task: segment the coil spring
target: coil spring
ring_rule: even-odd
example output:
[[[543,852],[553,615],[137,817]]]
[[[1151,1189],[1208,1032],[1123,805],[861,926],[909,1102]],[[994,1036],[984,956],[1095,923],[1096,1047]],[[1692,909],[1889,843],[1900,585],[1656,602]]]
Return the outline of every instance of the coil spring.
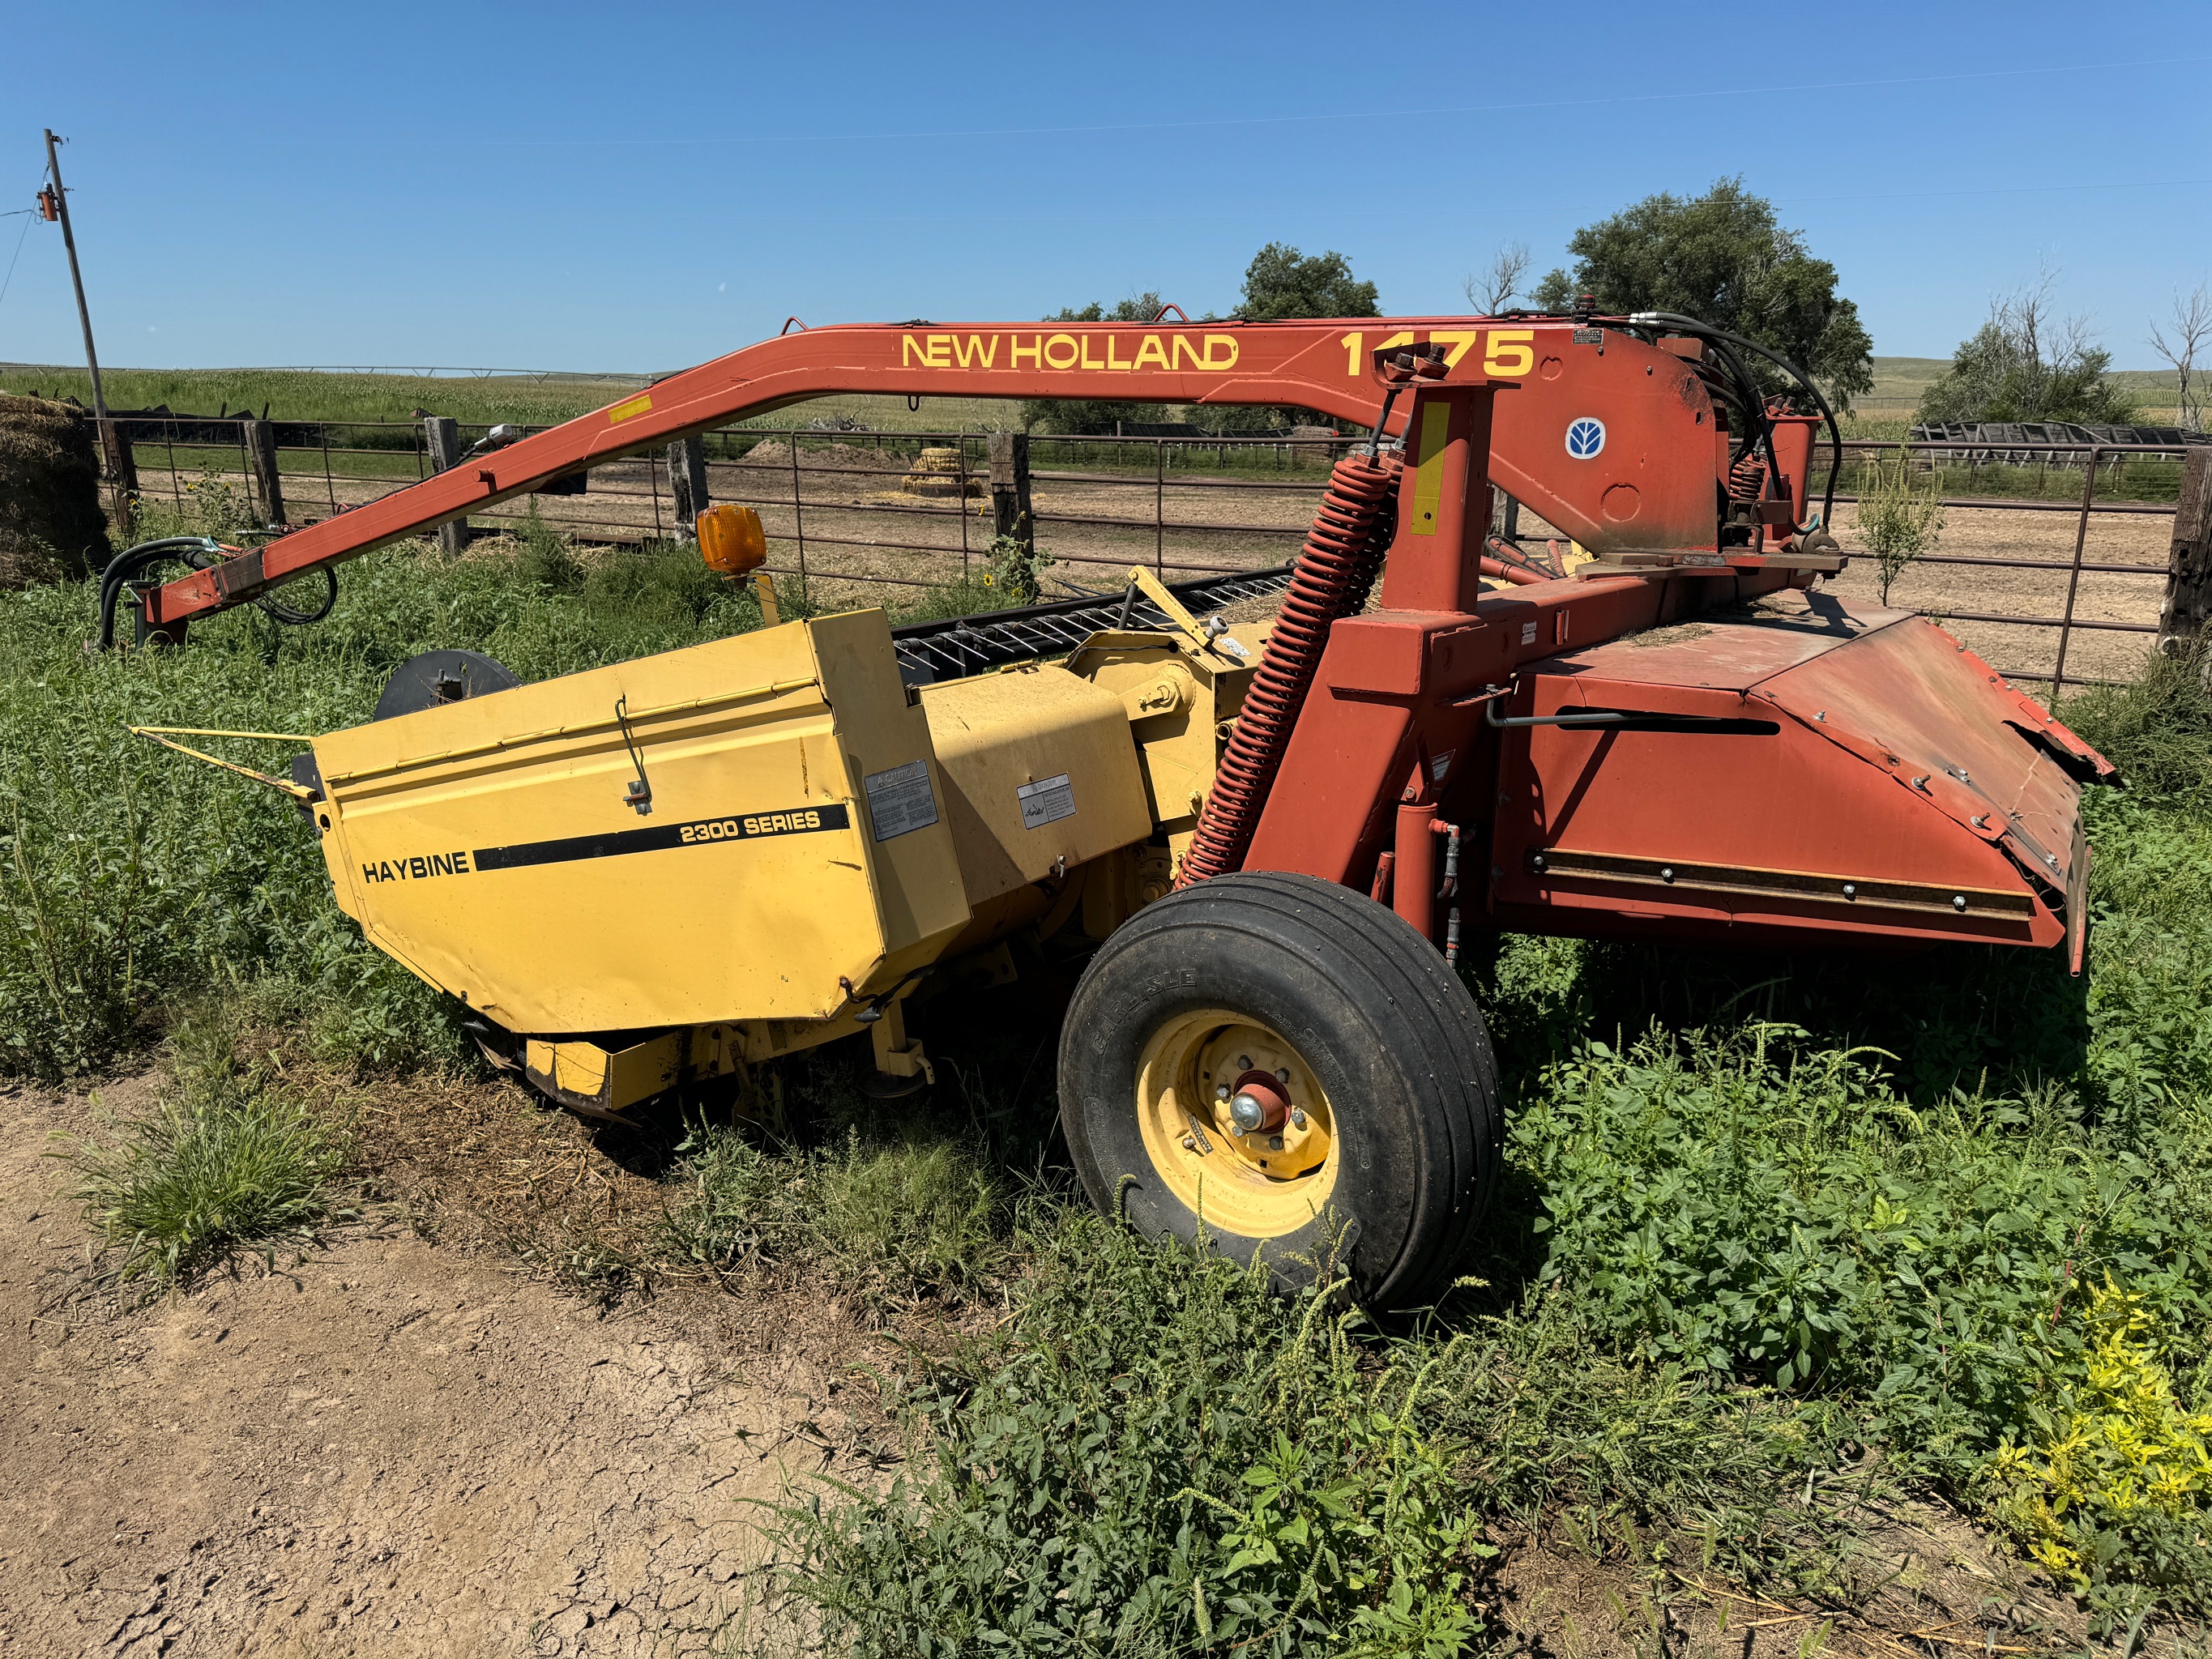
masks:
[[[1763,495],[1767,470],[1763,459],[1753,449],[1747,449],[1731,466],[1729,476],[1729,496],[1735,501],[1757,501]]]
[[[1386,520],[1393,505],[1402,460],[1393,452],[1378,461],[1363,454],[1348,455],[1336,463],[1262,658],[1245,695],[1189,850],[1182,862],[1176,884],[1183,886],[1240,868],[1268,792],[1314,678],[1333,622],[1362,611],[1387,550]]]

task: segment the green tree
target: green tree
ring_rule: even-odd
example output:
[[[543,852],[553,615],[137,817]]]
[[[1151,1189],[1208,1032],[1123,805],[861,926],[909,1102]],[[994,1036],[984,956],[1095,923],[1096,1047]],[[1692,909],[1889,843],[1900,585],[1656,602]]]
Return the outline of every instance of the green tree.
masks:
[[[1256,253],[1246,270],[1239,315],[1255,322],[1306,318],[1370,317],[1381,315],[1376,284],[1355,279],[1346,257],[1334,250],[1310,258],[1288,244],[1271,241]]]
[[[1990,421],[2133,423],[2138,412],[2131,398],[2106,380],[2111,352],[2094,343],[2082,319],[2057,319],[2051,307],[2055,274],[2046,270],[2031,287],[1993,301],[1990,317],[1975,334],[1959,344],[1949,368],[1925,391],[1915,416],[1922,423]]]
[[[1737,178],[1720,179],[1702,197],[1656,194],[1577,232],[1569,243],[1575,270],[1554,269],[1539,284],[1533,297],[1546,309],[1565,310],[1576,295],[1588,294],[1606,313],[1660,310],[1680,313],[1756,340],[1807,369],[1840,409],[1872,387],[1871,342],[1853,301],[1838,296],[1836,268],[1808,252],[1801,233],[1781,227],[1770,201],[1747,191]]]
[[[1081,434],[1112,434],[1118,422],[1166,422],[1180,417],[1176,406],[1102,399],[1024,399],[1020,410],[1024,429]],[[1081,308],[1066,307],[1042,320],[1065,322],[1151,322],[1159,314],[1164,302],[1156,289],[1126,297],[1109,307],[1095,300]]]

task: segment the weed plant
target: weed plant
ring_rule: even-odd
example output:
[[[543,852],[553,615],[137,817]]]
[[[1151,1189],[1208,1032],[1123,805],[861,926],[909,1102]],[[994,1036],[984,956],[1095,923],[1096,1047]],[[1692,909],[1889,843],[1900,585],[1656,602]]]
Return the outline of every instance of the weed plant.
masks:
[[[1887,605],[1893,582],[1907,567],[1936,550],[1945,518],[1939,489],[1932,477],[1924,486],[1916,472],[1911,456],[1900,447],[1893,459],[1867,458],[1862,467],[1855,525],[1857,538],[1864,543],[1875,559],[1881,603]]]
[[[911,1304],[927,1297],[954,1304],[993,1282],[1006,1261],[1005,1224],[1009,1207],[1006,1179],[967,1146],[915,1118],[884,1134],[849,1128],[842,1147],[765,1147],[756,1134],[728,1126],[699,1123],[679,1146],[676,1193],[654,1241],[659,1256],[728,1279],[799,1264],[822,1272],[864,1301],[883,1309]]]
[[[215,1018],[185,1023],[173,1040],[173,1085],[151,1114],[133,1121],[112,1121],[101,1131],[58,1149],[78,1172],[77,1197],[92,1227],[112,1251],[111,1272],[123,1284],[142,1281],[158,1288],[187,1285],[245,1249],[258,1249],[271,1265],[279,1245],[305,1243],[333,1213],[329,1182],[349,1158],[349,1136],[343,1123],[287,1089],[270,1060],[241,1061],[228,1021]]]
[[[1108,1219],[1049,1209],[1031,1217],[1031,1270],[1017,1285],[1018,1313],[999,1334],[930,1371],[909,1405],[918,1464],[880,1498],[831,1491],[781,1510],[789,1587],[817,1613],[836,1648],[858,1655],[1239,1651],[1277,1656],[1317,1650],[1396,1655],[1461,1652],[1477,1628],[1464,1599],[1474,1565],[1492,1553],[1441,1449],[1424,1431],[1441,1355],[1370,1368],[1323,1275],[1298,1297],[1278,1297],[1266,1272],[1136,1238]]]

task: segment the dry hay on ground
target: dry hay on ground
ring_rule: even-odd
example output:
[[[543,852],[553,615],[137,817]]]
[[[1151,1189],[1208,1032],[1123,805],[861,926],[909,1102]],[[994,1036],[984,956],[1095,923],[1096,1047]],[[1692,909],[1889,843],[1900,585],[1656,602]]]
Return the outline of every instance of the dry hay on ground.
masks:
[[[74,405],[31,397],[0,395],[0,590],[80,577],[105,564],[112,553],[100,496],[98,459],[92,425]]]
[[[820,469],[904,471],[908,459],[897,449],[855,445],[839,441],[801,441],[799,465],[803,473]],[[791,442],[786,439],[771,439],[755,445],[734,462],[725,462],[717,456],[713,464],[758,467],[775,466],[788,471],[792,464]]]

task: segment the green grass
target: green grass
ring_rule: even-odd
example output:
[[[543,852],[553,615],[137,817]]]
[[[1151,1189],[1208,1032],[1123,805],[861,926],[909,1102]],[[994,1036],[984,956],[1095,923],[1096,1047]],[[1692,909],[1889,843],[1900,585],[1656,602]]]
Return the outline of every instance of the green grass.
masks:
[[[101,380],[109,405],[118,410],[166,406],[180,414],[261,413],[265,407],[271,420],[410,422],[416,407],[463,421],[551,422],[570,419],[618,400],[643,384],[643,376],[610,380],[326,373],[312,370],[239,368],[154,370],[105,368]],[[93,402],[89,376],[82,368],[11,365],[0,368],[0,389]]]
[[[78,1172],[77,1198],[91,1228],[110,1250],[108,1269],[118,1282],[146,1281],[157,1287],[185,1286],[245,1251],[258,1250],[270,1264],[280,1244],[304,1245],[334,1213],[330,1183],[349,1156],[348,1129],[328,1111],[288,1091],[269,1061],[240,1062],[229,1022],[217,1018],[184,1024],[173,1040],[173,1078],[161,1101],[143,1118],[110,1121],[104,1129],[66,1145],[60,1153]]]
[[[1368,1354],[1328,1296],[1327,1277],[1288,1301],[1274,1294],[1267,1273],[1140,1242],[1105,1219],[1058,1211],[1037,1217],[1014,1321],[1000,1336],[930,1370],[910,1401],[917,1463],[882,1497],[792,1504],[781,1515],[789,1588],[817,1612],[835,1650],[867,1656],[969,1652],[1189,1652],[1212,1646],[1267,1655],[1334,1649],[1374,1654],[1457,1653],[1478,1627],[1463,1599],[1473,1565],[1494,1553],[1453,1486],[1451,1464],[1422,1429],[1441,1392],[1430,1364],[1367,1365]]]
[[[304,369],[230,368],[158,370],[103,368],[103,389],[113,409],[167,406],[180,414],[262,413],[276,421],[410,422],[416,407],[466,422],[555,423],[591,412],[634,393],[649,378],[643,374],[601,380],[581,376],[427,376],[402,374],[346,374]],[[980,431],[1018,427],[1018,402],[966,398],[927,398],[916,411],[901,397],[840,393],[780,410],[764,424],[801,427],[816,419],[860,419],[873,432]],[[0,364],[0,392],[76,398],[88,407],[93,403],[89,376],[81,367]]]
[[[1006,1178],[969,1146],[917,1118],[866,1134],[854,1125],[842,1146],[816,1148],[767,1146],[758,1136],[728,1126],[700,1123],[681,1144],[671,1205],[654,1242],[657,1258],[728,1279],[801,1267],[824,1273],[858,1297],[884,1309],[928,1299],[957,1302],[991,1282],[1006,1259],[1003,1222],[1010,1208]]]

